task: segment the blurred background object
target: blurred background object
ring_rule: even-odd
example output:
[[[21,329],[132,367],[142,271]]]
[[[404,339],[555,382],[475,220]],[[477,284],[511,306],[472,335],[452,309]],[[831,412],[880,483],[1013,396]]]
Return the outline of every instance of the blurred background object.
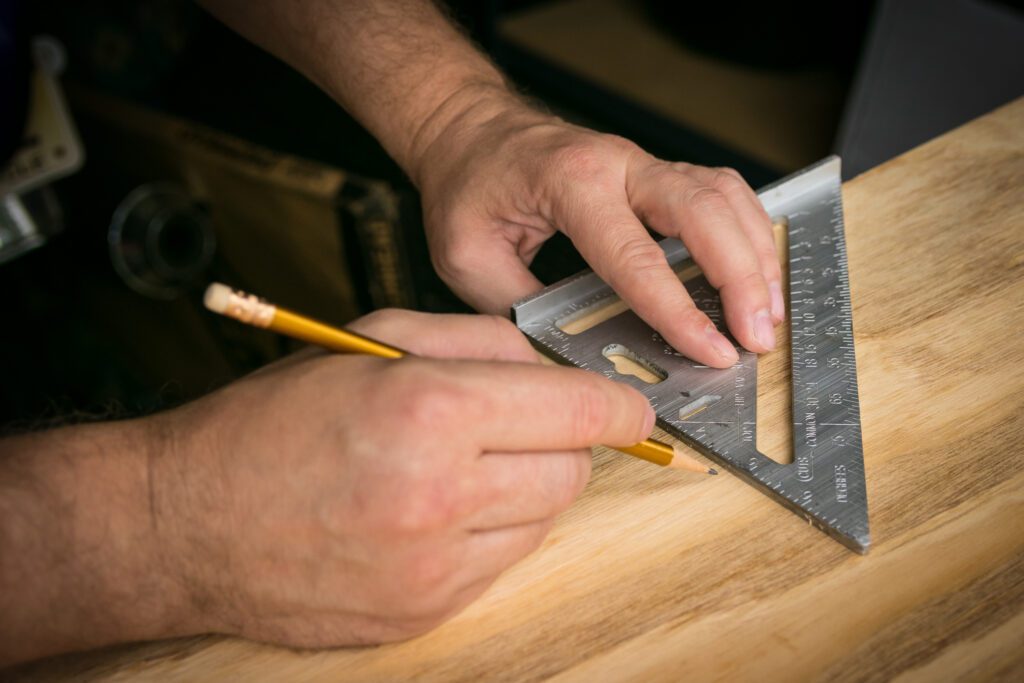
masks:
[[[124,283],[140,294],[155,299],[173,299],[182,294],[210,266],[216,245],[216,239],[207,213],[185,188],[169,182],[158,182],[141,185],[130,192],[114,211],[108,234],[111,262]]]
[[[51,187],[52,183],[77,171],[84,161],[82,147],[59,80],[65,66],[66,58],[62,45],[51,36],[37,36],[31,42],[31,65],[18,58],[17,51],[29,51],[27,44],[19,45],[9,38],[4,40],[7,65],[10,69],[25,68],[28,78],[7,78],[12,94],[7,123],[23,131],[21,137],[6,135],[2,146],[7,152],[5,166],[0,174],[0,264],[40,246],[63,228],[63,217],[59,201]]]
[[[1020,3],[984,2],[976,0],[883,0],[879,5],[854,84],[849,95],[834,147],[844,158],[844,175],[849,178],[1024,94],[1024,16]]]
[[[64,172],[31,190],[3,191],[0,245],[26,238],[37,249],[12,251],[0,270],[5,307],[0,423],[21,427],[79,412],[130,416],[195,397],[291,350],[287,341],[207,315],[200,305],[200,290],[210,278],[229,282],[338,325],[382,305],[452,312],[465,309],[434,274],[426,248],[416,191],[371,136],[305,79],[223,27],[189,0],[37,0],[0,4],[0,61],[5,106],[0,109],[0,178],[9,184],[40,140],[30,121],[34,37],[45,35],[65,53],[59,85],[68,93],[70,131],[82,146],[65,148]],[[846,171],[859,172],[1024,92],[1021,14],[1013,5],[992,0],[887,0],[857,3],[667,3],[618,0],[461,0],[450,3],[452,13],[528,95],[565,118],[632,139],[662,158],[737,168],[756,188],[838,149],[846,156]],[[567,240],[558,236],[540,251],[533,270],[550,282],[584,267]]]
[[[562,91],[601,127],[613,127],[659,156],[705,164],[734,166],[757,187],[821,158],[829,149],[871,3],[698,3],[628,2],[620,0],[564,0],[538,5],[501,21],[496,49],[522,83],[535,84],[546,99]]]

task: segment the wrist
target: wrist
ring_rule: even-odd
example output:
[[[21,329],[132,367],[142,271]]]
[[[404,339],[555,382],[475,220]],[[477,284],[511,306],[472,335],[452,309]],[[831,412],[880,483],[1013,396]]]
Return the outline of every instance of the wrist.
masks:
[[[67,433],[68,451],[75,451],[73,467],[75,482],[66,482],[71,489],[64,497],[73,501],[72,546],[80,550],[84,564],[93,578],[97,601],[107,613],[113,642],[156,639],[183,635],[193,631],[188,595],[180,579],[175,544],[171,542],[167,520],[158,517],[160,500],[159,461],[174,456],[172,440],[163,414],[149,418],[73,428]]]
[[[481,80],[466,82],[437,105],[416,130],[400,163],[415,185],[422,191],[426,177],[451,164],[452,160],[492,136],[499,130],[510,127],[523,127],[549,121],[552,117],[532,107],[501,83]]]
[[[166,552],[150,515],[149,460],[154,448],[160,448],[148,419],[73,427],[17,437],[4,442],[6,476],[0,479],[0,503],[5,517],[0,538],[7,561],[0,563],[0,572],[6,612],[0,623],[5,642],[1,659],[31,659],[57,652],[85,649],[121,642],[169,637],[190,632],[183,592],[166,562]]]

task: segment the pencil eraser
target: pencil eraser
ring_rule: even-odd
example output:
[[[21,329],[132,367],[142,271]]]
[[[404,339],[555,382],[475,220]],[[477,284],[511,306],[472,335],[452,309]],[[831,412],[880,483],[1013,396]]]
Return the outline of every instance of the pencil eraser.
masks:
[[[231,289],[226,285],[219,283],[212,283],[207,287],[204,297],[204,305],[210,310],[217,313],[224,313],[227,308],[231,293]]]

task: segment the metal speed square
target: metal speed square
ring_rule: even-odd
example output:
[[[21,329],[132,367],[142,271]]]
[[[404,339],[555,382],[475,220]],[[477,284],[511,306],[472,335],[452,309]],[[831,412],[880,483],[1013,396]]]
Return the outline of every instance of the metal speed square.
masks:
[[[839,157],[830,157],[762,189],[757,195],[771,217],[788,224],[793,416],[793,462],[780,465],[756,449],[757,355],[739,348],[739,361],[728,370],[699,365],[678,353],[618,299],[609,286],[588,270],[550,286],[512,306],[514,321],[539,349],[557,360],[600,373],[635,387],[649,398],[662,428],[759,489],[851,549],[865,554],[870,544],[850,294],[845,246]],[[721,300],[702,276],[686,282],[693,300],[722,329]],[[617,372],[611,356],[626,356],[656,377],[656,384]],[[666,239],[659,242],[670,264],[677,267],[690,256],[680,240]],[[572,324],[582,316],[596,313],[601,322],[580,331]]]

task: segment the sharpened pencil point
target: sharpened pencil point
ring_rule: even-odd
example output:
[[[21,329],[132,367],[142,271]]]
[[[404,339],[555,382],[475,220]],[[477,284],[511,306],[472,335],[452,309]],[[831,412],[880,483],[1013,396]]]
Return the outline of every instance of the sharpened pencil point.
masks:
[[[708,474],[711,475],[718,475],[718,471],[713,468],[709,468],[708,470]]]
[[[690,455],[690,450],[682,444],[676,443],[671,446],[673,457],[667,466],[674,469],[683,470],[703,474],[710,474],[713,470],[706,464],[696,459]]]

